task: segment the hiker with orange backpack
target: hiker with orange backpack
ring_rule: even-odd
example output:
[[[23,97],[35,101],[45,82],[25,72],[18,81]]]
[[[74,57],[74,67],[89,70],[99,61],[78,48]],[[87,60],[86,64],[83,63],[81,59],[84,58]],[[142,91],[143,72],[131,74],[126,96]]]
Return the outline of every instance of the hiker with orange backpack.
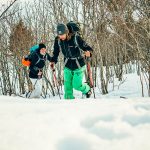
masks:
[[[64,89],[65,93],[64,98],[67,99],[75,99],[74,95],[73,94],[73,88],[81,92],[86,95],[87,99],[88,98],[90,97],[92,93],[90,87],[87,83],[83,83],[83,79],[85,70],[86,69],[85,64],[84,58],[81,53],[81,51],[84,51],[86,56],[86,57],[90,57],[93,50],[81,37],[78,33],[78,35],[76,34],[77,32],[75,31],[79,30],[78,26],[74,22],[70,22],[66,25],[62,23],[61,23],[57,25],[57,35],[59,35],[55,38],[54,47],[53,56],[51,60],[51,65],[53,66],[58,60],[59,53],[61,50],[64,56]]]
[[[29,76],[31,80],[33,87],[33,91],[29,92],[26,94],[26,98],[40,98],[40,96],[42,92],[42,81],[43,69],[45,65],[46,60],[47,60],[51,61],[51,57],[50,56],[46,51],[46,46],[42,43],[40,43],[31,54],[26,57],[22,60],[23,65],[29,66]]]

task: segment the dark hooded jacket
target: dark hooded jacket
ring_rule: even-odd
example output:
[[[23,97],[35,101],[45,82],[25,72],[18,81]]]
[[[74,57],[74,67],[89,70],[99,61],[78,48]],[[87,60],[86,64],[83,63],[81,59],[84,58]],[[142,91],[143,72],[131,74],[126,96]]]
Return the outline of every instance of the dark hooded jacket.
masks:
[[[36,50],[38,51],[31,53],[33,54],[30,54],[28,58],[31,62],[31,64],[29,68],[29,77],[32,78],[37,79],[39,78],[38,75],[39,71],[43,71],[43,67],[45,66],[46,59],[47,60],[51,61],[51,58],[49,54],[47,52],[45,55],[41,55],[40,52],[40,50]],[[42,77],[42,76],[40,77],[41,79]]]
[[[94,50],[78,35],[76,35],[77,43],[76,45],[75,39],[75,35],[73,35],[70,40],[65,40],[63,41],[58,39],[60,38],[56,37],[55,39],[54,46],[53,56],[51,60],[53,62],[57,63],[58,58],[59,54],[59,53],[61,50],[64,56],[64,63],[67,58],[68,60],[66,64],[65,63],[65,67],[70,68],[68,69],[74,70],[79,68],[77,64],[75,59],[69,59],[70,58],[77,58],[79,63],[81,67],[85,65],[85,62],[83,56],[81,56],[81,50],[84,51],[88,51],[92,52]],[[78,47],[77,45],[78,43]]]

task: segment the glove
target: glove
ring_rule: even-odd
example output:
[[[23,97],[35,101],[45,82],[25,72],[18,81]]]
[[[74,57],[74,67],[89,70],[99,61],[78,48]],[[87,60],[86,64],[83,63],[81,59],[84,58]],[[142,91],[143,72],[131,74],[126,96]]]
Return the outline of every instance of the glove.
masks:
[[[39,79],[43,78],[42,77],[42,73],[43,75],[42,71],[39,70],[38,74],[37,74]]]
[[[41,76],[42,75],[42,71],[39,71],[38,74],[38,76]]]
[[[50,62],[50,66],[53,70],[54,68],[54,62]]]
[[[54,62],[50,62],[50,66],[53,72],[54,70],[55,72],[54,66]]]
[[[90,51],[85,51],[85,56],[87,57],[91,57],[91,55]]]

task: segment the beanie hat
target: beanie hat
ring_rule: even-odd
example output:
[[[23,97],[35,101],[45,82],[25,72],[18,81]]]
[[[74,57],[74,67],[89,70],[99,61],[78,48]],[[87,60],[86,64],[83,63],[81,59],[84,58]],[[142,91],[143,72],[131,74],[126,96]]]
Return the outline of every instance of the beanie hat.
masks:
[[[57,33],[58,35],[62,35],[68,33],[68,29],[66,25],[62,23],[61,23],[57,25]]]
[[[39,45],[39,50],[43,48],[46,48],[45,44],[41,43]]]

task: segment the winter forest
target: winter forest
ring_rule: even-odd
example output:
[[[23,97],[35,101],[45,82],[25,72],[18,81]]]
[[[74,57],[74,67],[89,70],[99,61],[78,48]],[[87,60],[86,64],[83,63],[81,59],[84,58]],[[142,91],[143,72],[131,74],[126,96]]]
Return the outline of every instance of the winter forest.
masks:
[[[61,22],[66,23],[72,20],[79,23],[81,30],[81,34],[85,41],[86,41],[93,47],[94,51],[92,55],[91,66],[94,83],[94,88],[98,89],[102,95],[108,94],[109,92],[108,88],[109,84],[115,85],[116,80],[113,79],[116,77],[120,84],[124,84],[124,80],[123,75],[128,74],[135,73],[135,68],[141,84],[141,97],[150,96],[150,8],[150,0],[36,0],[30,1],[12,0],[0,5],[0,95],[12,95],[23,94],[27,91],[32,89],[31,81],[28,76],[28,68],[23,66],[21,63],[22,58],[29,53],[29,48],[35,44],[42,42],[47,46],[47,50],[50,55],[52,55],[53,46],[56,33],[56,25]],[[59,60],[56,66],[56,72],[57,82],[54,80],[53,75],[48,62],[44,70],[43,91],[42,96],[50,95],[57,96],[63,87],[63,56],[59,55]],[[144,93],[143,84],[146,83],[146,96]]]
[[[150,0],[0,0],[0,150],[150,150],[150,74]],[[33,92],[36,88],[34,88],[32,78],[29,78],[29,72],[31,68],[22,65],[22,58],[29,54],[32,46],[41,43],[45,46],[50,59],[53,54],[55,38],[58,33],[57,24],[62,23],[66,24],[70,21],[75,21],[80,27],[80,35],[93,49],[90,65],[94,85],[91,90],[89,86],[91,97],[83,97],[87,94],[73,88],[74,100],[70,100],[70,96],[66,101],[65,95],[69,90],[65,89],[66,82],[65,77],[64,60],[63,51],[59,53],[58,62],[55,66],[55,71],[52,71],[49,61],[44,62],[40,87],[38,87],[41,91],[38,97],[31,98],[24,96],[29,91]],[[89,74],[87,67],[85,73],[81,72],[86,83]],[[74,80],[80,83],[83,80]]]

